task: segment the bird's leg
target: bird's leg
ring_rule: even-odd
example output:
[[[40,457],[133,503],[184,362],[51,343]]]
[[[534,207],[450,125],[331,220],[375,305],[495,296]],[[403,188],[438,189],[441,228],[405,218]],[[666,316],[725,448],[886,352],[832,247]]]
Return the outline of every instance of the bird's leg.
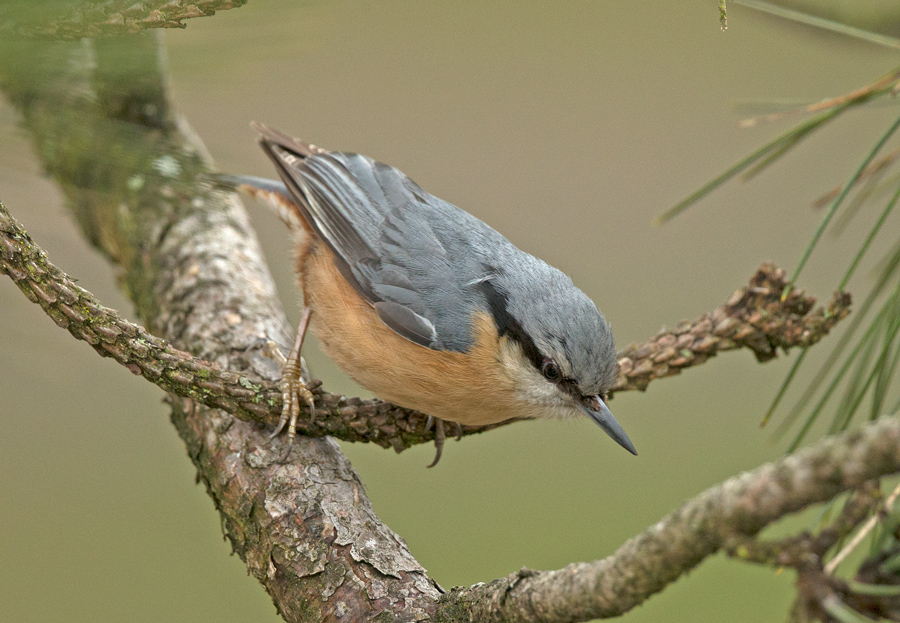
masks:
[[[282,392],[283,406],[281,415],[278,425],[269,439],[273,439],[288,425],[288,440],[286,453],[282,460],[286,459],[289,453],[296,435],[296,424],[299,417],[299,401],[301,397],[309,406],[311,422],[315,417],[315,407],[313,395],[307,387],[302,378],[301,351],[304,339],[310,322],[311,308],[306,306],[303,311],[293,346],[286,359],[274,344],[270,344],[269,353],[282,367],[282,378],[279,385]]]

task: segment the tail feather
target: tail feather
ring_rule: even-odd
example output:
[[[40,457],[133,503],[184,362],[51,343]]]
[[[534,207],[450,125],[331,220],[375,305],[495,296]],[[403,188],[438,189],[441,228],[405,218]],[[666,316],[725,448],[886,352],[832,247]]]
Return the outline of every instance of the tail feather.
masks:
[[[291,230],[308,230],[309,226],[303,216],[303,212],[291,195],[286,185],[281,181],[253,176],[220,174],[213,174],[208,176],[213,183],[220,187],[241,192],[267,204]],[[327,153],[328,151],[309,143],[304,142],[260,123],[251,122],[251,126],[260,134],[260,141],[264,146],[268,143],[278,145],[290,150],[294,157],[301,159]]]
[[[307,230],[300,209],[291,197],[285,185],[280,181],[255,176],[220,174],[211,174],[207,177],[217,186],[230,190],[234,190],[266,203],[291,230]]]
[[[255,121],[249,125],[260,134],[260,142],[267,141],[286,147],[303,157],[307,157],[327,153],[326,150],[315,145],[302,141],[277,130]]]

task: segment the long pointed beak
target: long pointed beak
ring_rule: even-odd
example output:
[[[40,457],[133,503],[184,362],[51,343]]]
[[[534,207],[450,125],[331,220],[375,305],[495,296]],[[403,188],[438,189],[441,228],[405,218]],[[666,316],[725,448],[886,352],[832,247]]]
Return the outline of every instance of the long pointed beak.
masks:
[[[622,427],[616,420],[604,402],[598,399],[594,402],[600,406],[596,409],[588,408],[586,405],[581,407],[585,414],[587,415],[603,429],[614,441],[634,455],[638,455],[632,443]]]

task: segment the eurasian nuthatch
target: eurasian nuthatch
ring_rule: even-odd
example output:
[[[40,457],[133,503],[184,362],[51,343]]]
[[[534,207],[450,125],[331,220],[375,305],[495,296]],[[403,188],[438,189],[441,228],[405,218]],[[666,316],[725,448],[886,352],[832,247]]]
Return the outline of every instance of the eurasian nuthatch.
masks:
[[[304,311],[293,349],[284,364],[282,385],[286,400],[278,432],[287,424],[291,440],[294,436],[300,396],[313,407],[312,396],[300,378],[299,356],[307,325],[316,335],[324,352],[355,380],[382,399],[448,421],[466,425],[486,425],[514,418],[565,418],[586,414],[620,445],[635,455],[632,443],[604,402],[617,374],[616,352],[610,327],[592,301],[565,274],[518,248],[488,225],[463,210],[424,191],[401,171],[362,155],[324,150],[255,123],[263,150],[275,165],[282,182],[246,176],[218,176],[219,180],[267,200],[297,236],[296,266],[304,299]]]

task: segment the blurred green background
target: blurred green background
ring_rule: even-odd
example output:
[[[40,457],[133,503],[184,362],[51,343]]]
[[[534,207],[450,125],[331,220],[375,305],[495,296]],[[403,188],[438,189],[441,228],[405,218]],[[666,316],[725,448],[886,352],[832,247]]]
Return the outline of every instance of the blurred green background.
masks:
[[[225,171],[273,175],[247,123],[255,119],[332,149],[361,152],[398,167],[429,191],[478,215],[521,247],[566,271],[608,316],[621,346],[720,305],[766,259],[791,270],[819,219],[808,204],[851,173],[894,112],[880,108],[861,110],[816,135],[751,185],[730,185],[663,228],[652,227],[651,219],[754,147],[787,128],[789,121],[739,131],[737,102],[773,99],[818,100],[856,89],[895,66],[897,52],[785,22],[730,4],[728,32],[720,32],[715,2],[614,1],[413,3],[396,1],[318,2],[252,0],[243,8],[188,22],[187,30],[165,32],[174,100]],[[168,419],[161,392],[60,330],[5,279],[0,283],[0,621],[279,621],[268,597],[223,540],[218,517]],[[789,365],[790,357],[760,367],[749,353],[737,352],[653,386],[645,395],[619,394],[611,407],[641,453],[630,457],[588,421],[521,423],[447,447],[441,465],[426,471],[433,449],[423,446],[400,455],[375,447],[343,444],[381,517],[408,542],[414,555],[444,587],[487,581],[525,566],[543,569],[600,558],[698,492],[736,473],[778,457],[784,448],[757,426]],[[116,271],[85,243],[52,182],[45,178],[11,107],[0,103],[0,198],[61,267],[108,305],[133,318],[130,304],[116,288]],[[794,594],[793,576],[716,557],[626,616],[625,621],[782,621]],[[867,228],[860,218],[839,238],[825,238],[799,284],[827,299]],[[292,322],[299,316],[286,231],[264,207],[248,205]],[[895,2],[815,3],[852,22],[892,32]],[[361,392],[312,346],[306,357],[331,391]],[[871,275],[862,269],[850,289],[864,288]],[[827,356],[827,344],[810,358]]]

